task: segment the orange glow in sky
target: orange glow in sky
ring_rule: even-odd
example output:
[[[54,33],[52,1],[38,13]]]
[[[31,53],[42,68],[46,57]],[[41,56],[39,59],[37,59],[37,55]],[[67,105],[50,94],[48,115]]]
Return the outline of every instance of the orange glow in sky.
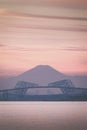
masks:
[[[58,0],[47,1],[41,0],[31,0],[27,1],[29,0],[22,1],[18,0],[13,0],[13,2],[10,0],[1,0],[0,3],[0,75],[9,75],[18,74],[30,69],[31,68],[37,65],[42,64],[47,64],[64,73],[77,74],[87,74],[87,9],[85,5],[86,4],[87,6],[87,1],[78,0],[74,1],[70,0],[62,0],[61,2]]]

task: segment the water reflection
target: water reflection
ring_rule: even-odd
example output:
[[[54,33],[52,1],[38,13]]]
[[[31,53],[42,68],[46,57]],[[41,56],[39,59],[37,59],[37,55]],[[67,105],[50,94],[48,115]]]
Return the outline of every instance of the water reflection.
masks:
[[[87,130],[87,122],[86,124],[87,118],[87,103],[85,102],[1,102],[0,105],[0,130]]]

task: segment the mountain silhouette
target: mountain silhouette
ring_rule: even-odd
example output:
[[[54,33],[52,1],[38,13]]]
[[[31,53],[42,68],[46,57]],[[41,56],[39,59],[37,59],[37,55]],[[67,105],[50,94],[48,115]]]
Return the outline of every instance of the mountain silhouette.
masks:
[[[68,76],[58,71],[52,67],[48,65],[39,65],[35,67],[15,77],[9,78],[5,78],[1,79],[0,77],[0,89],[9,88],[14,88],[17,82],[20,81],[25,81],[35,83],[41,85],[48,85],[49,83],[65,79],[69,79],[73,82],[76,87],[85,87],[86,89],[87,85],[87,76]]]
[[[40,85],[46,85],[50,82],[56,81],[57,79],[57,81],[62,79],[66,78],[66,76],[60,72],[51,67],[52,66],[46,65],[39,65],[33,68],[28,71],[27,71],[22,74],[16,77],[20,80],[28,81],[36,83]]]

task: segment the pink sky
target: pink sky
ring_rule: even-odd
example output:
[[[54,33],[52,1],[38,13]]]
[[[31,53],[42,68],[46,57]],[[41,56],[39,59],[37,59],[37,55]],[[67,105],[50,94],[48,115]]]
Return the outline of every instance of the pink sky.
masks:
[[[37,65],[42,64],[47,64],[64,73],[75,74],[87,74],[87,10],[85,4],[87,4],[85,0],[84,1],[78,0],[74,1],[70,0],[62,1],[57,0],[51,1],[36,0],[36,2],[29,0],[30,1],[25,1],[19,2],[21,1],[16,0],[12,2],[11,0],[1,0],[0,3],[0,75],[9,75],[18,74],[30,69],[31,68]]]

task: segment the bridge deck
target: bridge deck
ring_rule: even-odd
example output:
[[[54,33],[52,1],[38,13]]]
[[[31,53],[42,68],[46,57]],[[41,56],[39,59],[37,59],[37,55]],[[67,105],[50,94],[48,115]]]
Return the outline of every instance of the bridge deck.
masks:
[[[0,92],[12,91],[19,90],[29,89],[42,88],[58,88],[63,89],[76,90],[82,90],[83,92],[83,90],[87,91],[87,88],[77,88],[73,87],[69,88],[71,87],[66,87],[54,86],[36,86],[34,87],[30,86],[32,87],[20,88],[7,89],[0,90]]]

